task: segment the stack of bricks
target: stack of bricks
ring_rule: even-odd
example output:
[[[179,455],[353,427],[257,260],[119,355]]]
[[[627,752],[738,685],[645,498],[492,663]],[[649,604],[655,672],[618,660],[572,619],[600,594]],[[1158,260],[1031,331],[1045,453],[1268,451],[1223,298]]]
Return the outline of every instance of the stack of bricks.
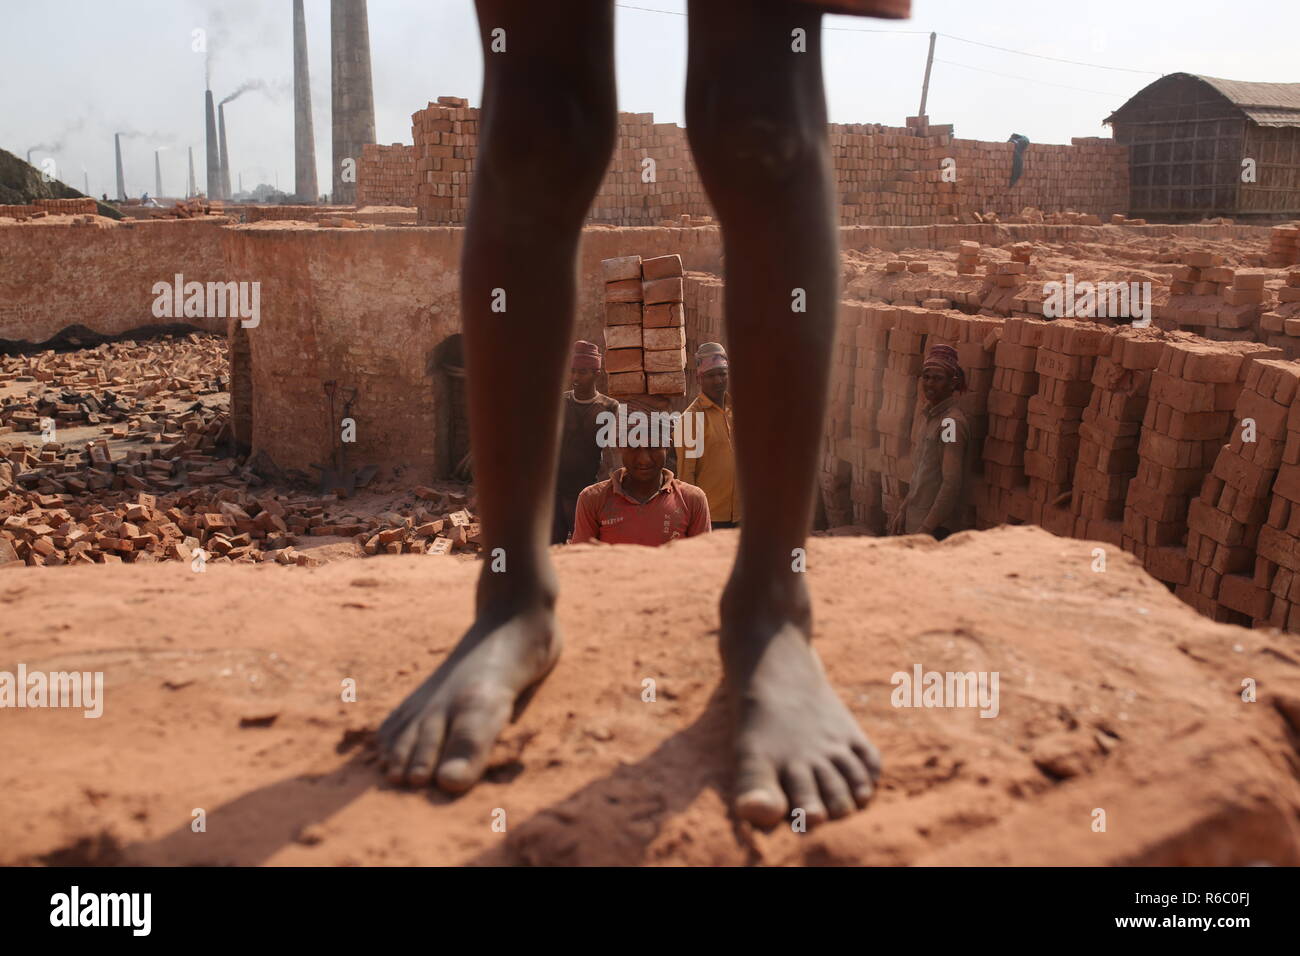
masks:
[[[852,474],[851,497],[854,521],[883,534],[885,524],[880,446],[881,436],[879,422],[885,396],[884,378],[887,364],[890,332],[898,321],[898,310],[877,305],[860,306],[861,318],[855,329],[856,345],[850,436]]]
[[[962,240],[959,244],[959,250],[956,262],[956,272],[961,275],[973,275],[978,273],[980,242],[970,240]]]
[[[1288,422],[1300,379],[1300,367],[1288,361],[1262,360],[1250,362],[1234,414],[1236,421],[1229,444],[1222,447],[1197,499],[1192,501],[1187,518],[1189,574],[1187,584],[1177,587],[1177,595],[1213,620],[1249,624],[1267,619],[1271,613],[1273,579],[1265,583],[1255,580],[1257,542],[1270,510],[1270,497],[1288,438],[1300,448],[1300,431],[1288,435]],[[1282,491],[1300,495],[1300,483],[1291,484],[1300,472],[1288,473]]]
[[[685,338],[683,272],[680,256],[674,254],[645,260],[638,256],[620,257],[601,261],[605,284],[605,367],[607,371],[607,392],[612,396],[654,395],[659,396],[685,394]]]
[[[1272,488],[1272,495],[1266,520],[1258,534],[1253,582],[1257,587],[1267,589],[1271,597],[1265,623],[1294,632],[1300,632],[1300,402],[1294,402],[1289,411],[1286,424],[1286,438],[1279,467]],[[1229,588],[1229,601],[1236,588],[1225,579],[1219,590],[1222,601],[1225,586]]]
[[[1156,331],[1122,327],[1110,330],[1093,372],[1091,400],[1080,424],[1078,462],[1074,475],[1071,511],[1076,516],[1075,531],[1079,537],[1108,542],[1119,548],[1122,543],[1122,522],[1129,483],[1137,471],[1139,438],[1145,413],[1152,371],[1157,367],[1165,343]]]
[[[1275,357],[1266,346],[1250,343],[1215,343],[1175,340],[1166,344],[1152,378],[1139,446],[1139,469],[1130,484],[1125,510],[1122,546],[1139,558],[1152,575],[1172,585],[1184,584],[1187,567],[1185,544],[1188,511],[1229,432],[1232,412],[1241,393],[1249,358]]]
[[[830,124],[828,132],[842,224],[897,226],[952,222],[986,209],[1008,216],[1029,205],[1051,215],[1074,209],[1085,213],[1080,222],[1099,222],[1096,213],[1108,214],[1126,203],[1127,148],[1107,141],[1064,146],[1034,144],[1026,155],[1024,174],[1014,188],[1007,188],[1013,154],[1012,144],[953,139],[951,127],[923,126],[909,129],[857,124]],[[656,225],[667,220],[692,224],[709,220],[713,212],[692,159],[685,130],[671,123],[656,123],[652,114],[621,113],[612,163],[591,208],[590,221],[626,225]],[[479,112],[457,97],[439,97],[437,102],[412,116],[415,160],[415,200],[421,224],[463,224],[477,143]]]
[[[1285,285],[1277,290],[1278,306],[1260,316],[1260,329],[1266,334],[1265,341],[1271,346],[1280,348],[1288,359],[1300,359],[1300,270],[1292,270],[1287,275]]]
[[[912,467],[912,431],[918,405],[918,384],[926,347],[926,339],[932,329],[932,314],[927,310],[900,308],[892,311],[894,321],[888,332],[885,367],[882,376],[881,404],[877,424],[880,437],[882,488],[882,506],[889,517],[894,516],[908,489]]]
[[[992,386],[987,400],[988,431],[983,450],[985,485],[976,504],[980,526],[989,527],[1012,520],[1035,523],[1041,522],[1042,510],[1027,494],[1024,464],[1030,400],[1038,393],[1037,351],[1050,324],[1040,320],[1009,317],[1003,324],[1002,335],[995,348]]]
[[[990,262],[986,264],[984,285],[981,290],[980,307],[985,311],[1009,313],[1014,311],[1024,296],[1026,277],[1036,273],[1030,262],[1031,243],[1016,243],[1011,249],[1011,258],[1005,262]]]
[[[1190,330],[1216,340],[1248,341],[1255,338],[1264,299],[1264,273],[1246,271],[1239,280],[1235,271],[1225,266],[1223,255],[1207,252],[1196,252],[1187,256],[1187,264],[1174,269],[1171,277],[1169,301],[1156,312],[1164,326]]]
[[[1271,228],[1269,250],[1265,265],[1274,268],[1281,268],[1294,264],[1300,263],[1300,226],[1290,225],[1281,225]]]
[[[465,99],[444,96],[412,115],[412,131],[414,158],[414,203],[417,208],[417,222],[422,225],[441,224],[464,224],[468,208],[474,160],[476,154],[480,111],[469,107]]]
[[[1070,494],[1079,454],[1081,424],[1092,397],[1094,367],[1098,357],[1108,345],[1106,328],[1090,322],[1064,319],[1050,323],[1044,330],[1042,343],[1037,351],[1035,369],[1039,377],[1039,392],[1029,399],[1024,463],[1029,496],[1042,511],[1041,525],[1054,533],[1070,536],[1074,533],[1074,513],[1063,505],[1062,497]]]
[[[854,420],[859,411],[854,406],[854,382],[858,357],[858,333],[864,323],[865,305],[841,300],[831,362],[822,469],[822,494],[828,524],[832,527],[856,522],[856,511],[852,499],[853,461],[856,455]]]
[[[605,177],[593,201],[589,221],[632,226],[652,226],[666,219],[711,217],[712,209],[691,157],[685,129],[671,123],[655,123],[653,113],[620,113],[617,144]]]
[[[373,144],[365,144],[362,149],[362,156],[357,171],[357,205],[410,206],[415,205],[415,193],[416,147],[399,144],[388,146]]]

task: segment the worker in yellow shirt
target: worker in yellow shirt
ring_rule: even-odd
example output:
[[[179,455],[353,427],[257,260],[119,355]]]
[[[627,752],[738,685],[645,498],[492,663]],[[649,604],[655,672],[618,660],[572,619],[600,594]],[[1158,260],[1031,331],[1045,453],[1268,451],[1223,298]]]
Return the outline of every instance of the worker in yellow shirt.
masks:
[[[685,410],[684,417],[700,412],[704,421],[702,451],[699,457],[689,457],[679,450],[680,480],[701,487],[708,500],[713,529],[736,527],[740,520],[740,502],[736,476],[733,434],[733,416],[728,388],[728,359],[724,348],[718,343],[703,343],[696,352],[697,376],[702,392]]]

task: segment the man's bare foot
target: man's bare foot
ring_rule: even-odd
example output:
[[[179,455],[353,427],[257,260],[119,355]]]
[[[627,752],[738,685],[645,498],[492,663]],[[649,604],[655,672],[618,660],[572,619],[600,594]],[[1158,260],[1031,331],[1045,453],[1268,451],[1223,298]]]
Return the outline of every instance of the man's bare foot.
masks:
[[[446,792],[457,793],[470,789],[482,776],[494,742],[511,716],[521,694],[540,683],[558,660],[562,644],[555,627],[553,591],[527,601],[494,601],[480,586],[479,613],[475,623],[439,668],[387,717],[377,734],[390,782],[424,786],[432,779]]]
[[[726,587],[722,602],[721,650],[732,721],[736,766],[735,811],[741,818],[761,826],[773,826],[796,808],[802,808],[811,824],[844,816],[868,802],[881,767],[879,753],[827,682],[822,666],[809,642],[812,618],[807,591],[798,575],[786,594],[775,592],[771,582],[745,582],[737,572]]]

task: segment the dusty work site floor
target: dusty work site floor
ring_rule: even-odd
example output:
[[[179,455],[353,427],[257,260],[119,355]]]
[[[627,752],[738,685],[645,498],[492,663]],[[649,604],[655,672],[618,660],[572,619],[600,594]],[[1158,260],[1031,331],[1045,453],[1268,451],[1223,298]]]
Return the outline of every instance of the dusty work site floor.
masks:
[[[385,715],[446,654],[469,621],[476,565],[407,554],[306,569],[264,565],[79,567],[7,575],[0,583],[0,670],[104,672],[103,716],[62,709],[12,709],[0,718],[1,863],[321,865],[378,864],[1300,864],[1300,637],[1212,624],[1173,597],[1125,554],[1111,553],[1104,573],[1094,571],[1093,544],[1026,527],[965,533],[938,545],[926,539],[817,538],[810,543],[808,571],[816,599],[817,645],[832,682],[884,753],[879,794],[866,812],[804,832],[753,830],[728,816],[725,729],[715,646],[716,600],[738,538],[728,530],[654,550],[588,545],[558,550],[565,658],[497,747],[487,781],[462,798],[391,788],[380,776],[370,737]],[[998,672],[998,716],[986,718],[970,707],[894,707],[893,674],[924,672]],[[355,681],[356,703],[342,702],[341,687]],[[642,699],[645,679],[657,682],[654,702]]]

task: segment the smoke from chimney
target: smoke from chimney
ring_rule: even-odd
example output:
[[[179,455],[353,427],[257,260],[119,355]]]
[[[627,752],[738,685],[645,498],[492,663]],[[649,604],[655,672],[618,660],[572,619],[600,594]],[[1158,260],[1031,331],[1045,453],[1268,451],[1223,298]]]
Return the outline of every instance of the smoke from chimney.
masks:
[[[220,171],[220,156],[217,137],[216,117],[212,92],[209,88],[205,93],[206,151],[206,165],[207,169],[206,188],[207,197],[211,200],[221,198]]]

